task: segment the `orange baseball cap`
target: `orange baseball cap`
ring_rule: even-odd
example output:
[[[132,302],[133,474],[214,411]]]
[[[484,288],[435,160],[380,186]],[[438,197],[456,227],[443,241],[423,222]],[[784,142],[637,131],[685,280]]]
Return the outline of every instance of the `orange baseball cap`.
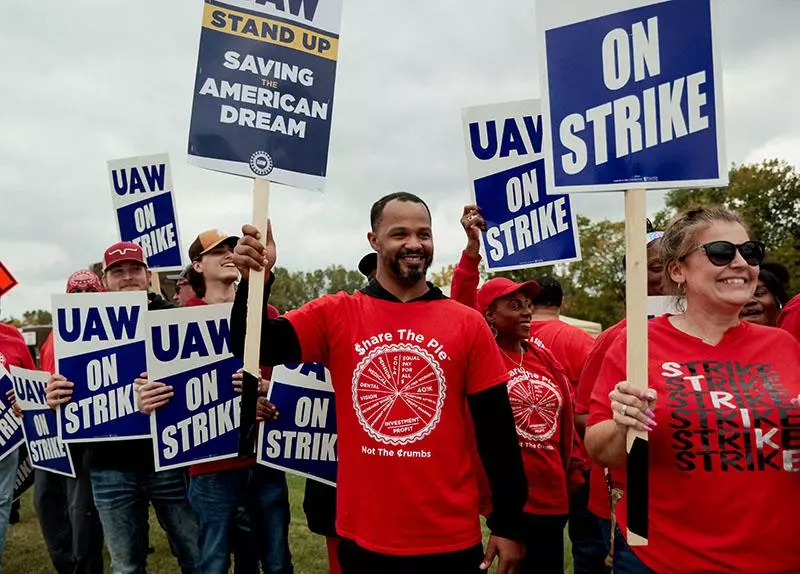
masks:
[[[233,249],[240,237],[228,235],[217,229],[211,229],[200,233],[190,246],[188,252],[190,260],[194,261],[198,259],[207,252],[222,244],[229,244]]]

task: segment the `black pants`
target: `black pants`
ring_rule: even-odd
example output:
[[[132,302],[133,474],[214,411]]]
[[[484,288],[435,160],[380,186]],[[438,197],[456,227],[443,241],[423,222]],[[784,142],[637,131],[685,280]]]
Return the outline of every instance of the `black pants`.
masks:
[[[525,557],[519,574],[562,574],[564,570],[564,531],[569,515],[541,515],[525,514],[525,546],[526,550]]]
[[[103,574],[103,536],[101,523],[94,505],[91,484],[88,471],[88,449],[72,447],[72,453],[76,474],[75,479],[35,469],[34,498],[35,508],[50,557],[57,574]]]
[[[409,556],[397,556],[381,554],[370,551],[358,546],[355,542],[345,539],[340,544],[338,548],[339,560],[343,574],[476,574],[484,573],[479,568],[483,558],[483,549],[481,543],[464,550],[441,554]]]

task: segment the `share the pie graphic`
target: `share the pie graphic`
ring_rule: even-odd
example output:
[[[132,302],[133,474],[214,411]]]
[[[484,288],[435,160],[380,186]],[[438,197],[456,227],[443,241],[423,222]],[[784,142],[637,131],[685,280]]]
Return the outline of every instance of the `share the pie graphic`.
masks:
[[[395,344],[374,349],[359,363],[354,373],[352,392],[354,405],[359,422],[367,433],[377,441],[393,445],[406,445],[421,439],[430,434],[439,421],[445,397],[446,386],[443,372],[433,356],[420,347],[410,344]]]
[[[551,438],[556,431],[561,413],[563,398],[559,389],[548,379],[535,376],[528,373],[516,375],[508,384],[508,392],[518,434],[529,440],[541,442]]]

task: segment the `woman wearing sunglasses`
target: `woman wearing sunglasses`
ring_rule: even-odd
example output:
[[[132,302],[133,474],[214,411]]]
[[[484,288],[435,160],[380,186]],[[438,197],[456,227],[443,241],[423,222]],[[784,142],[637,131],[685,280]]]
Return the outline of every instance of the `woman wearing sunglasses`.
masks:
[[[649,321],[648,391],[642,393],[625,382],[626,337],[623,333],[609,349],[592,396],[586,434],[588,454],[624,477],[626,457],[626,433],[629,428],[649,431],[649,545],[630,548],[621,534],[626,532],[627,499],[619,502],[615,560],[615,573],[670,572],[738,572],[779,573],[800,572],[800,521],[796,520],[800,490],[800,409],[791,402],[800,394],[800,345],[784,331],[741,321],[740,314],[756,289],[759,266],[764,257],[764,245],[753,240],[743,222],[734,214],[719,207],[700,207],[681,213],[670,222],[662,239],[661,251],[667,289],[680,296],[683,312]]]

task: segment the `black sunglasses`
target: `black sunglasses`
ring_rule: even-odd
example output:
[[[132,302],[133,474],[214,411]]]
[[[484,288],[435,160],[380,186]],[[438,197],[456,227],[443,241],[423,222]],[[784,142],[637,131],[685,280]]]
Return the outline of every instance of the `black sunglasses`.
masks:
[[[688,255],[697,250],[704,250],[710,262],[714,265],[720,267],[728,265],[735,259],[737,250],[748,265],[753,266],[760,266],[763,262],[765,255],[765,244],[757,241],[748,241],[738,245],[728,241],[715,241],[697,247],[678,259],[683,262]]]

